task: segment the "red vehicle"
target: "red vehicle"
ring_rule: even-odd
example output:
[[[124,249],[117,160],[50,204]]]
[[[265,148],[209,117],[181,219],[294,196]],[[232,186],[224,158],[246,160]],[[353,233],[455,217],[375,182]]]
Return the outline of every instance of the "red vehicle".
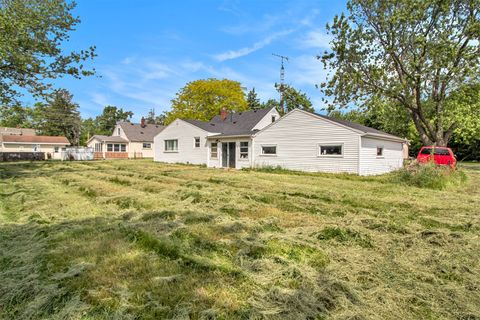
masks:
[[[422,147],[417,157],[417,161],[421,163],[425,163],[431,161],[433,156],[434,164],[441,165],[447,165],[453,168],[456,166],[456,159],[451,149],[446,147],[436,147],[430,146],[432,147]]]

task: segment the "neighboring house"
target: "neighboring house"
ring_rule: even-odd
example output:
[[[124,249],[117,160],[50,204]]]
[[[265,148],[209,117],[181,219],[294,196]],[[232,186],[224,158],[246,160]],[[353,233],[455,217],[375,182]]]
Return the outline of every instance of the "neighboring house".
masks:
[[[11,134],[0,134],[0,152],[41,152],[45,153],[46,159],[61,159],[61,153],[70,143],[66,137],[46,136]]]
[[[228,113],[224,110],[208,122],[196,120],[176,119],[155,137],[155,150],[154,161],[177,163],[205,164],[210,167],[226,167],[239,168],[251,166],[252,158],[252,137],[257,132],[280,118],[279,112],[272,108],[232,113]]]
[[[87,142],[87,146],[94,149],[96,159],[129,158],[153,158],[153,138],[164,129],[164,125],[146,124],[144,117],[139,124],[127,122],[118,122],[113,131],[112,136],[96,135],[92,136]]]
[[[406,140],[375,129],[346,121],[338,120],[325,116],[296,109],[281,118],[273,108],[234,114],[217,116],[209,122],[177,119],[155,137],[155,161],[192,163],[193,164],[205,164],[210,167],[232,167],[230,168],[277,166],[288,169],[315,172],[343,172],[364,175],[381,174],[403,167],[403,151]]]

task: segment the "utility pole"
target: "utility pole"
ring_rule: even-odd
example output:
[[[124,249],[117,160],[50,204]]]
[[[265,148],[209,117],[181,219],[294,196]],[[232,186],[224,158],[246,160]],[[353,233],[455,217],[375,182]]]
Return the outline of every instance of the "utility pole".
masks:
[[[273,53],[271,54],[281,59],[280,78],[280,108],[282,109],[283,113],[285,113],[284,102],[284,84],[285,74],[284,61],[288,61],[289,58],[286,56],[281,55]]]

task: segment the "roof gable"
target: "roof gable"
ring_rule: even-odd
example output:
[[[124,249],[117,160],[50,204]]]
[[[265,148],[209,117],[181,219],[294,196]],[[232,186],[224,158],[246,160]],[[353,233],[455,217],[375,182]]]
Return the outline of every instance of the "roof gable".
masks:
[[[235,113],[229,113],[224,121],[218,114],[208,122],[198,120],[186,119],[181,119],[208,132],[213,133],[218,133],[222,135],[227,135],[254,134],[253,128],[274,108],[263,108],[265,109],[251,110]]]
[[[284,121],[289,115],[293,113],[298,112],[318,118],[329,122],[335,125],[341,126],[361,135],[371,135],[377,137],[386,139],[399,140],[405,141],[405,139],[387,133],[376,129],[355,123],[348,121],[340,120],[327,116],[302,110],[297,108],[291,111],[277,121],[267,126],[258,132],[257,134],[266,130],[273,125],[280,121]]]
[[[153,141],[153,138],[165,128],[163,125],[147,124],[142,128],[141,124],[128,122],[118,122],[117,125],[120,126],[128,140],[134,142]]]
[[[44,144],[59,144],[70,145],[70,143],[66,137],[60,136],[41,136],[11,135],[6,135],[2,137],[4,143],[21,143]]]

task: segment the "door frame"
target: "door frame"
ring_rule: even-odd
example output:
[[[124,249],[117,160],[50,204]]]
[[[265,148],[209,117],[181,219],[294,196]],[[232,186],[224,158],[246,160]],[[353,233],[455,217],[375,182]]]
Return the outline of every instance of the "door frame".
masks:
[[[236,142],[221,142],[222,146],[221,151],[222,149],[222,156],[221,163],[223,168],[236,168],[237,159],[236,158],[236,150],[237,146]],[[233,154],[230,152],[231,148],[232,144],[233,146]],[[232,167],[232,163],[233,161],[233,165]],[[225,161],[226,158],[226,163]]]

